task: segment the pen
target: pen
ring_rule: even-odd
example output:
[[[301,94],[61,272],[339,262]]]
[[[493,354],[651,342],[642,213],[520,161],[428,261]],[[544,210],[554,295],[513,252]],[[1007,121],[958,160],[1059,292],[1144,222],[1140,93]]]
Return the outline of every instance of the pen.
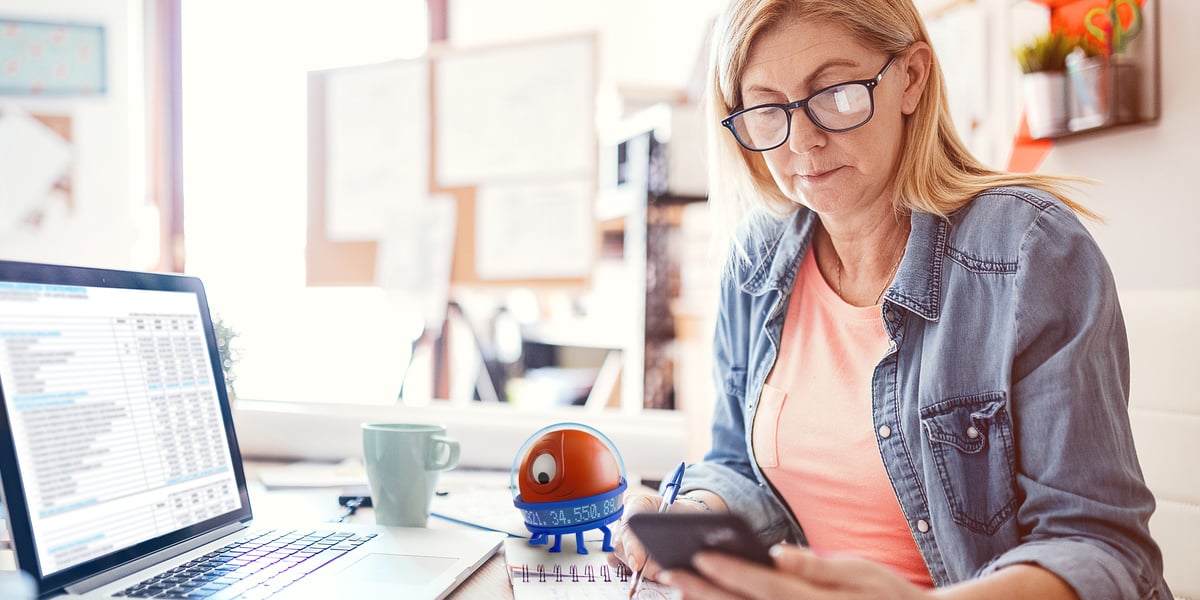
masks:
[[[678,493],[681,483],[685,468],[686,462],[681,462],[672,475],[669,482],[663,487],[662,494],[662,501],[659,506],[657,512],[660,513],[665,513],[674,502]],[[632,599],[637,592],[644,574],[645,564],[636,573],[630,591],[629,597]]]

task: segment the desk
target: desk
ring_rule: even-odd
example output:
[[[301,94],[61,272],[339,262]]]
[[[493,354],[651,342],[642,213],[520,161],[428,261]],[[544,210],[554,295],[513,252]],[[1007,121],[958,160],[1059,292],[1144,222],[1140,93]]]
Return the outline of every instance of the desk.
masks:
[[[247,461],[244,466],[256,524],[269,524],[275,520],[294,523],[298,521],[320,522],[335,519],[341,512],[336,503],[337,488],[287,489],[268,490],[258,479],[258,473],[263,468],[280,464],[254,461]],[[448,600],[513,600],[513,592],[506,570],[503,554],[499,551],[448,596]],[[374,517],[370,508],[363,508],[347,519],[347,522],[373,523]],[[429,523],[430,528],[459,528],[468,527],[431,516]],[[0,552],[0,569],[14,569],[11,551],[4,550]],[[651,489],[635,484],[628,493],[654,493]],[[506,475],[499,475],[500,479],[506,481]]]

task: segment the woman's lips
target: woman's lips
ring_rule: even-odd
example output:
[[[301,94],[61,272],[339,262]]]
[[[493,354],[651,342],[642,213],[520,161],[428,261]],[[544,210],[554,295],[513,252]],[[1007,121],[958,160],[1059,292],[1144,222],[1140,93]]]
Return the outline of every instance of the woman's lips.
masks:
[[[837,167],[822,171],[815,171],[808,174],[798,174],[798,176],[805,184],[820,184],[832,178],[842,167]]]

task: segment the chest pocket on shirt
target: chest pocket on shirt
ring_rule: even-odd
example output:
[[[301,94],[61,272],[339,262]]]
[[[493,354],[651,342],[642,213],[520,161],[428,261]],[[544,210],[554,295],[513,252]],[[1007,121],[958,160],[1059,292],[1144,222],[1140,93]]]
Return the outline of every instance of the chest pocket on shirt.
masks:
[[[1015,509],[1014,443],[1011,419],[1006,409],[1005,396],[1001,391],[949,399],[921,409],[920,416],[938,473],[955,522],[976,532],[991,536]]]

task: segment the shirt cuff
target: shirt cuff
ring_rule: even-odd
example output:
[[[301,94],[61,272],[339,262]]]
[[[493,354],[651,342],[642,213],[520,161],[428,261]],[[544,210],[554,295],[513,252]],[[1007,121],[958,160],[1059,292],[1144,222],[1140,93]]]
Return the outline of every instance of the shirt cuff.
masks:
[[[709,462],[688,465],[679,493],[685,493],[697,490],[706,490],[714,493],[722,499],[732,512],[744,518],[765,543],[775,543],[786,537],[788,530],[787,516],[770,491],[758,483],[725,466]]]
[[[1143,598],[1150,589],[1139,590],[1126,566],[1116,557],[1092,544],[1078,541],[1060,540],[1051,542],[1031,542],[1020,545],[999,556],[980,571],[980,576],[989,574],[1008,566],[1019,564],[1035,564],[1055,574],[1073,588],[1079,598],[1091,600],[1115,600]],[[1141,587],[1149,587],[1147,583]]]

